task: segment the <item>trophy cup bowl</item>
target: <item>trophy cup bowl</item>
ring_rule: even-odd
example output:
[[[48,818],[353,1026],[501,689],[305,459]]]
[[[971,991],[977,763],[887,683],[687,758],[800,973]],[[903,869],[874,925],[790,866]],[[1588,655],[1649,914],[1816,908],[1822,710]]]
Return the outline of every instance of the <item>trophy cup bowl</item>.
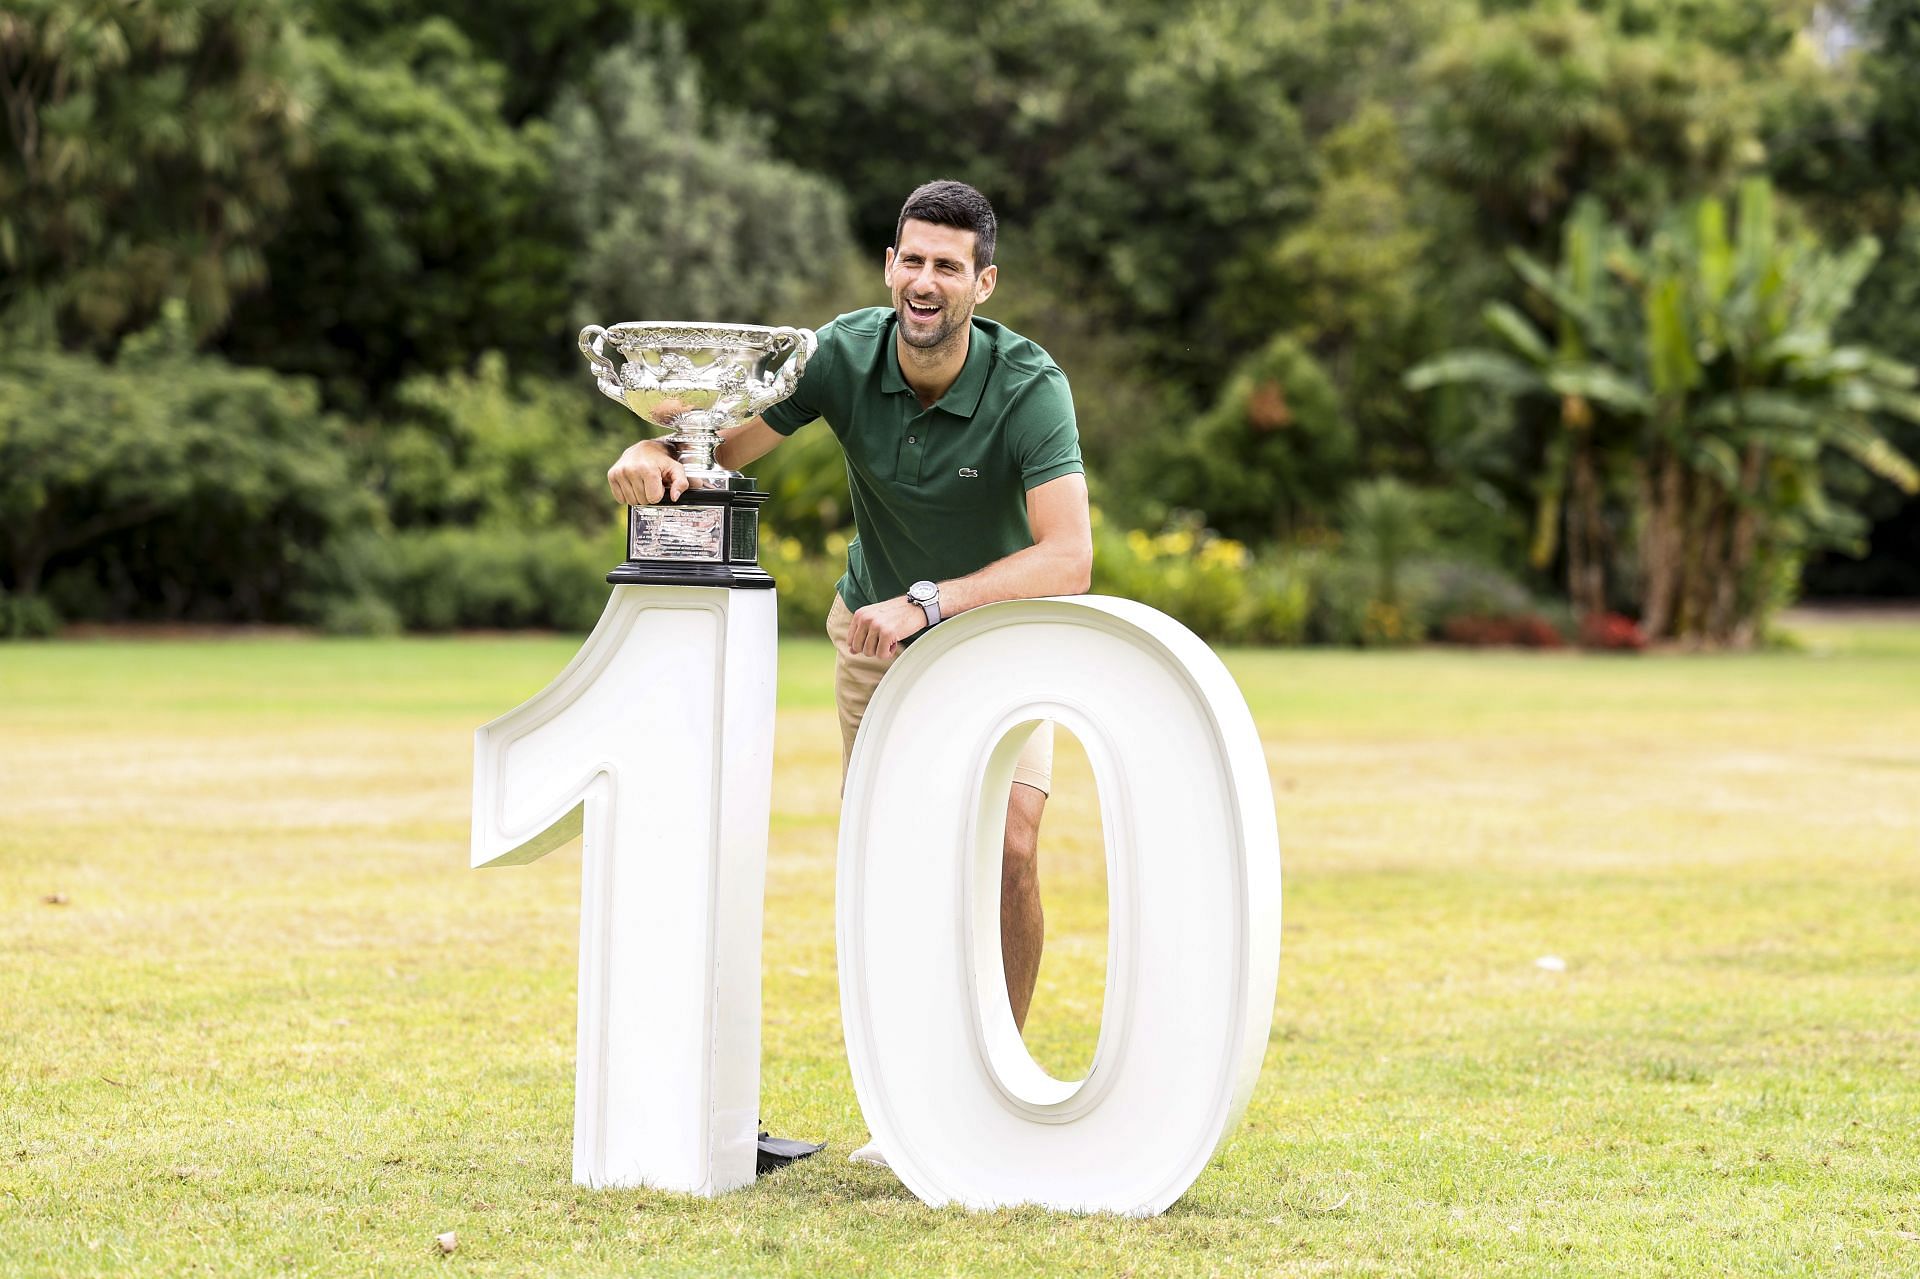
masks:
[[[602,393],[621,403],[650,425],[670,431],[691,488],[728,490],[744,477],[718,467],[714,460],[720,429],[744,422],[791,395],[818,342],[812,330],[748,325],[642,321],[583,328],[578,342]],[[617,366],[608,352],[610,346],[623,358]]]
[[[734,588],[772,587],[773,579],[757,566],[758,507],[767,499],[750,478],[718,466],[715,458],[721,429],[743,423],[792,394],[818,341],[808,329],[687,322],[642,321],[583,328],[578,342],[602,393],[622,404],[653,427],[666,430],[688,479],[688,488],[676,502],[630,507],[628,560],[607,575],[611,583],[719,586]]]

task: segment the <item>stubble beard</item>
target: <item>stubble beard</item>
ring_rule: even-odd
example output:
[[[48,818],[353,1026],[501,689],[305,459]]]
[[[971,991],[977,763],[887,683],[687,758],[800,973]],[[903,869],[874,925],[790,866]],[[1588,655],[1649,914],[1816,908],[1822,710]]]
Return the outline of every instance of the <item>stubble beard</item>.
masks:
[[[971,312],[956,315],[954,308],[943,305],[938,322],[930,334],[916,336],[913,324],[921,323],[909,311],[907,298],[903,295],[896,307],[900,336],[907,345],[929,354],[934,354],[955,343],[964,325],[970,322]]]

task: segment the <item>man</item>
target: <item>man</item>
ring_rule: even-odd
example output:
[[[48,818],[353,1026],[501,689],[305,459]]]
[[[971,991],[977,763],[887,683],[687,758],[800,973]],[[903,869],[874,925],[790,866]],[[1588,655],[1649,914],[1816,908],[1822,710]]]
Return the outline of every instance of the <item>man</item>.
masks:
[[[984,195],[963,183],[939,180],[916,189],[901,210],[883,273],[892,305],[843,314],[819,330],[819,346],[792,397],[723,435],[717,464],[741,470],[814,418],[825,419],[845,449],[857,535],[826,626],[836,645],[835,687],[843,741],[843,780],[857,729],[878,680],[906,642],[940,620],[992,601],[1086,592],[1090,583],[1092,547],[1088,498],[1069,389],[1064,375],[1042,348],[974,312],[994,292],[996,217]],[[1037,836],[1051,777],[1051,725],[1035,730],[1015,769],[1004,846],[1001,915],[1003,961],[1014,1020],[1023,1028],[1036,980],[1045,929],[1037,879]],[[614,497],[634,506],[680,497],[688,482],[667,444],[651,439],[629,447],[607,474]]]

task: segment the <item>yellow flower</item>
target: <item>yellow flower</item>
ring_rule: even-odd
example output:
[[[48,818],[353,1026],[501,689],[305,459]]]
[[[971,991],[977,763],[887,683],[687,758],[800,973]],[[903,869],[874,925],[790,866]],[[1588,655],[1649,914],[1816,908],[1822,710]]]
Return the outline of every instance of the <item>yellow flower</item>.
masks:
[[[1375,600],[1368,604],[1365,615],[1365,629],[1373,635],[1383,640],[1391,642],[1406,638],[1405,620],[1399,607]]]
[[[1231,539],[1222,538],[1209,541],[1202,547],[1200,561],[1203,567],[1239,569],[1247,565],[1248,553],[1244,545]]]
[[[1159,548],[1169,555],[1184,556],[1192,552],[1194,545],[1194,537],[1190,530],[1181,529],[1166,533],[1156,540]]]

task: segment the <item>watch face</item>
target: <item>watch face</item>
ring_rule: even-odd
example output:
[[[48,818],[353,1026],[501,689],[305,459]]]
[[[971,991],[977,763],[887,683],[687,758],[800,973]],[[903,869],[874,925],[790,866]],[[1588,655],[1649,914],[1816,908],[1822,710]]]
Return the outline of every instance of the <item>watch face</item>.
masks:
[[[934,601],[938,595],[938,588],[933,582],[916,582],[909,588],[908,597],[912,602],[923,606]]]

